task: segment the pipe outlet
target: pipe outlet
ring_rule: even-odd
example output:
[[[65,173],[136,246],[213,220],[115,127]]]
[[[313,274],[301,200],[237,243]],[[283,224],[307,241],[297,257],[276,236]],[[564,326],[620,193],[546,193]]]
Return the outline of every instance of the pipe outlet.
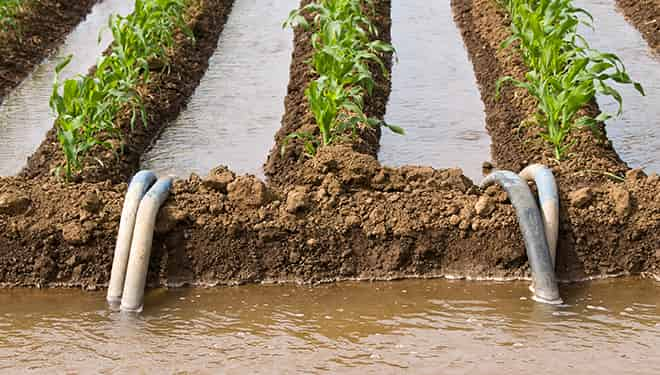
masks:
[[[160,178],[147,193],[139,205],[127,269],[120,309],[129,312],[141,312],[143,305],[143,300],[149,262],[153,238],[153,233],[158,211],[167,198],[172,185],[173,178],[169,177],[164,178]]]
[[[115,306],[119,304],[121,300],[130,250],[138,207],[146,192],[157,179],[156,175],[151,171],[145,170],[137,173],[132,179],[129,185],[125,198],[120,221],[119,230],[113,260],[110,279],[107,294],[107,300],[111,305]]]
[[[534,197],[528,185],[514,172],[498,170],[487,176],[481,184],[482,188],[498,183],[506,192],[516,211],[517,218],[520,226],[524,241],[527,255],[531,270],[534,287],[534,299],[539,302],[554,304],[562,303],[546,238],[542,219]]]
[[[539,204],[543,218],[546,237],[552,261],[553,267],[556,265],[556,259],[559,224],[559,200],[558,191],[554,176],[551,170],[545,166],[540,164],[533,164],[522,170],[519,175],[526,181],[534,181],[538,190],[539,198]]]

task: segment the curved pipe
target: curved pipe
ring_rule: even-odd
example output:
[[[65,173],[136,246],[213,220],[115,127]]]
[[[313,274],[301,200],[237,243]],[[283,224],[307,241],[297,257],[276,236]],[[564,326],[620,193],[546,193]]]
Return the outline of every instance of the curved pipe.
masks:
[[[148,190],[158,177],[151,171],[145,170],[137,173],[132,179],[129,185],[125,198],[121,216],[119,230],[113,260],[110,279],[107,294],[107,300],[111,305],[115,305],[119,304],[122,294],[134,228],[136,215],[140,202]]]
[[[555,304],[562,303],[559,293],[553,266],[544,232],[543,223],[535,199],[526,183],[517,174],[507,171],[495,171],[486,177],[482,183],[482,188],[496,183],[502,186],[507,193],[515,209],[523,237],[531,270],[534,287],[534,299],[540,302]]]
[[[134,312],[140,312],[142,309],[144,293],[153,237],[154,228],[159,208],[164,203],[168,196],[172,183],[172,177],[168,177],[159,179],[148,192],[139,205],[130,253],[124,286],[120,309],[123,311]]]
[[[544,222],[545,232],[553,266],[556,264],[556,257],[558,236],[559,210],[559,202],[558,191],[554,176],[551,170],[543,165],[539,164],[533,164],[523,169],[519,175],[526,181],[534,181],[537,187],[539,196],[539,203]]]

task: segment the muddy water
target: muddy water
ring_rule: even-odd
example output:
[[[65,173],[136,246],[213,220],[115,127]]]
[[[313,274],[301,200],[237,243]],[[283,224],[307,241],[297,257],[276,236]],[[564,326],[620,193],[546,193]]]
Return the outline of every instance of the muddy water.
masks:
[[[289,373],[420,374],[498,374],[513,373],[574,374],[660,374],[660,357],[656,354],[660,339],[660,314],[657,283],[648,280],[615,279],[584,284],[563,285],[561,289],[566,305],[554,307],[531,302],[526,283],[494,283],[436,280],[383,283],[344,283],[314,287],[280,286],[251,286],[211,289],[154,290],[147,293],[146,310],[136,319],[106,310],[103,294],[64,290],[0,290],[0,371],[24,372],[30,369],[43,372],[174,373],[285,374]]]
[[[630,86],[618,87],[623,97],[624,107],[624,114],[620,117],[607,122],[608,135],[623,160],[633,167],[642,167],[648,172],[660,172],[660,130],[658,126],[660,119],[660,59],[652,53],[639,32],[625,20],[623,15],[616,9],[615,0],[575,0],[576,5],[585,8],[595,17],[595,32],[584,27],[583,32],[592,46],[603,51],[616,53],[623,61],[633,79],[641,82],[646,92],[646,97],[642,97]],[[597,98],[601,110],[616,114],[617,106],[615,101],[605,98]]]
[[[449,1],[406,0],[392,2],[392,39],[398,53],[399,62],[392,69],[392,91],[387,108],[386,121],[405,127],[407,134],[402,137],[384,130],[379,158],[384,164],[396,166],[408,164],[429,165],[436,167],[461,167],[470,178],[481,180],[481,162],[490,159],[490,140],[485,128],[484,106],[480,99],[475,77],[460,35],[454,23]]]
[[[175,122],[168,126],[154,145],[143,157],[142,166],[163,174],[167,173],[187,178],[192,172],[205,175],[211,168],[223,164],[240,173],[250,173],[263,176],[262,168],[283,114],[293,37],[291,32],[282,28],[282,24],[290,11],[299,5],[298,0],[236,0],[216,50],[210,61],[210,66],[188,105]]]
[[[25,164],[28,156],[32,154],[43,140],[47,131],[53,126],[54,116],[49,107],[49,100],[55,75],[55,66],[65,57],[72,54],[75,56],[69,65],[62,73],[62,78],[70,78],[77,74],[85,74],[96,62],[111,41],[111,35],[106,26],[111,13],[126,15],[132,11],[134,1],[106,0],[95,5],[90,13],[67,37],[64,43],[54,55],[46,59],[14,90],[7,96],[0,106],[0,176],[17,174]],[[104,30],[100,44],[98,40],[100,30]]]

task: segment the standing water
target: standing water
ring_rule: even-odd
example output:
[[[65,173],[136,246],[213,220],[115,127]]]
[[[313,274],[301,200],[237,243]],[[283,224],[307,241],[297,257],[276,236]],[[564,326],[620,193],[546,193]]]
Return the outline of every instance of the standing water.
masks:
[[[660,127],[658,127],[660,119],[660,61],[651,51],[639,32],[627,22],[622,14],[617,12],[615,0],[576,0],[575,5],[586,9],[594,16],[595,32],[585,27],[581,29],[591,46],[605,52],[612,52],[618,55],[624,63],[632,79],[641,82],[647,95],[642,97],[631,85],[615,85],[623,97],[624,111],[622,116],[607,121],[607,132],[621,158],[632,167],[640,167],[649,172],[660,172]],[[618,108],[616,102],[612,99],[600,97],[596,99],[602,111],[615,114]]]
[[[0,371],[19,373],[40,370],[44,373],[125,373],[338,374],[592,374],[660,374],[660,357],[656,354],[660,339],[660,317],[656,284],[650,280],[614,279],[583,284],[561,285],[565,305],[553,306],[536,303],[529,299],[528,284],[437,280],[416,280],[386,283],[344,283],[311,287],[291,286],[251,286],[203,289],[153,290],[147,293],[144,312],[137,318],[107,310],[103,293],[86,293],[74,290],[0,290]]]
[[[392,2],[392,39],[397,52],[399,63],[395,63],[392,74],[392,90],[387,108],[386,121],[405,128],[406,136],[399,136],[384,130],[379,157],[380,161],[387,165],[423,164],[441,168],[461,166],[467,176],[473,179],[480,179],[482,161],[490,159],[488,134],[485,130],[484,106],[480,98],[473,71],[459,33],[454,23],[449,1],[407,0]]]
[[[111,41],[111,34],[107,28],[108,20],[111,14],[127,15],[133,8],[133,1],[110,0],[100,2],[93,7],[91,12],[67,37],[64,43],[53,56],[47,58],[14,90],[6,96],[0,107],[0,176],[15,175],[26,163],[27,159],[36,149],[43,140],[47,132],[53,125],[55,117],[49,106],[49,100],[54,82],[56,65],[69,55],[75,56],[61,74],[61,79],[67,79],[79,74],[85,74],[96,62]],[[99,44],[99,33],[103,29],[102,39]]]
[[[282,28],[282,24],[290,11],[299,5],[298,0],[243,0],[235,2],[219,41],[217,49],[209,61],[209,68],[184,111],[179,116],[176,121],[168,126],[153,146],[142,158],[142,167],[151,169],[160,174],[173,174],[180,177],[185,177],[192,173],[204,174],[214,167],[223,164],[240,173],[250,173],[263,176],[262,166],[273,142],[273,137],[279,126],[284,107],[292,45],[292,33]]]

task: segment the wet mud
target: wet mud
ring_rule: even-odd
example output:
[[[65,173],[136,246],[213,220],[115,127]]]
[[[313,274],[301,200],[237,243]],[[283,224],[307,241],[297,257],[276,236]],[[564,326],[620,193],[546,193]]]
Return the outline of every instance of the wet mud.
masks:
[[[38,64],[62,42],[67,34],[82,20],[96,2],[96,0],[84,0],[72,2],[64,0],[27,1],[24,10],[17,15],[15,29],[0,32],[0,104],[8,92],[19,84],[33,69]]]
[[[267,166],[271,179],[268,184],[251,176],[237,176],[225,167],[216,168],[203,178],[196,176],[177,181],[158,219],[149,275],[150,285],[229,285],[259,282],[322,282],[349,279],[388,279],[414,277],[528,278],[529,272],[523,244],[512,207],[497,186],[481,191],[458,169],[434,169],[426,167],[385,168],[376,159],[378,135],[367,129],[355,141],[321,149],[315,159],[304,158],[294,146],[281,158],[277,143]],[[104,286],[108,279],[125,186],[112,180],[66,184],[51,178],[28,179],[17,177],[0,179],[0,247],[7,250],[0,254],[0,281],[6,286],[80,286],[92,289]],[[627,168],[612,148],[609,140],[586,133],[576,135],[575,158],[553,168],[559,182],[562,203],[557,272],[561,280],[634,274],[659,274],[660,202],[657,197],[660,177]],[[497,51],[497,46],[508,36],[505,15],[490,0],[452,1],[453,11],[470,54],[487,112],[488,129],[493,139],[494,161],[500,166],[516,170],[533,161],[550,163],[546,145],[522,141],[516,124],[534,111],[534,103],[522,93],[506,93],[507,106],[495,101],[493,87],[498,75],[519,75],[525,71],[512,51]],[[303,62],[309,52],[309,35],[296,29],[290,81],[283,126],[275,141],[301,126],[314,126],[301,93],[312,75]],[[390,81],[382,77],[368,107],[372,116],[383,116]],[[389,35],[389,2],[381,1],[377,18],[382,37]],[[605,172],[623,176],[613,181]]]

